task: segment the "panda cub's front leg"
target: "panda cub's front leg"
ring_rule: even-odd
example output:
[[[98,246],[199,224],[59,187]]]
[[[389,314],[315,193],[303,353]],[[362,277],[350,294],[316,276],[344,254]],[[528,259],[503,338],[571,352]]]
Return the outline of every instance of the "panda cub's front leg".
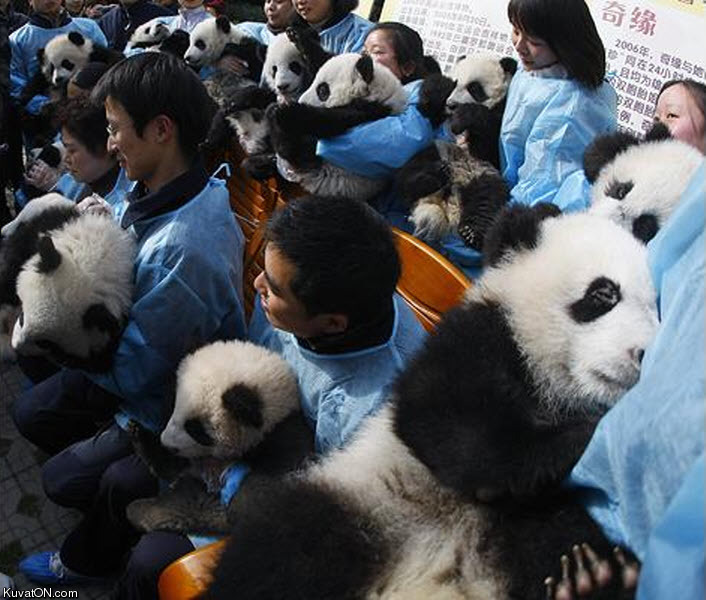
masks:
[[[460,188],[461,212],[458,228],[458,233],[466,245],[478,251],[482,251],[485,236],[498,214],[509,200],[509,191],[500,174],[487,173],[474,178],[470,183]]]

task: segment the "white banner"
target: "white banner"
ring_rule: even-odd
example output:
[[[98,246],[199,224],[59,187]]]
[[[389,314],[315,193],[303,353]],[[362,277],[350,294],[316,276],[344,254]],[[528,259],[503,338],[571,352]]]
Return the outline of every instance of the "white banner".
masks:
[[[618,93],[618,121],[620,128],[635,133],[642,133],[651,125],[657,94],[663,82],[673,78],[689,78],[706,82],[706,56],[704,41],[706,34],[706,0],[589,0],[589,6],[606,49],[608,78]],[[416,29],[424,39],[426,52],[436,57],[445,73],[463,55],[481,52],[489,52],[503,56],[516,56],[511,41],[505,1],[449,0],[386,0],[381,20],[400,21]]]

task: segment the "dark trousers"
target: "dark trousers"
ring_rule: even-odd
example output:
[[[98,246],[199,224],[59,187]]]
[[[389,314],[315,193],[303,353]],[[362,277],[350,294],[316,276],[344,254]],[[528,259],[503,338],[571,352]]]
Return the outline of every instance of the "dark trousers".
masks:
[[[60,552],[63,564],[78,573],[100,577],[114,574],[122,567],[125,555],[140,536],[126,519],[125,508],[135,499],[157,495],[158,483],[146,466],[134,453],[129,436],[113,420],[108,427],[99,428],[100,420],[112,419],[117,403],[116,399],[76,371],[64,370],[35,386],[19,398],[13,409],[13,417],[21,433],[32,442],[53,456],[42,467],[42,479],[46,495],[57,504],[82,510],[85,516],[65,540]]]
[[[171,563],[194,549],[193,545],[186,536],[170,532],[157,531],[143,535],[133,549],[124,572],[117,583],[112,596],[116,600],[141,600],[154,599],[158,597],[158,580],[163,570]]]
[[[17,428],[24,437],[48,454],[53,455],[74,443],[92,436],[106,423],[112,421],[119,399],[93,383],[79,371],[64,369],[37,384],[21,395],[10,409]]]

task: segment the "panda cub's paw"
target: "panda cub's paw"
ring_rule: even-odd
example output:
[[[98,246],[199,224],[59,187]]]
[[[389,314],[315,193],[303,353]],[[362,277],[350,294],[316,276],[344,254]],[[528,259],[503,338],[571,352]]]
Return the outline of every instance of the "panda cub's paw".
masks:
[[[571,557],[565,554],[561,556],[561,578],[557,583],[553,577],[546,577],[545,582],[548,600],[567,600],[611,597],[627,600],[634,598],[639,574],[639,565],[632,555],[627,556],[621,548],[615,547],[611,558],[600,557],[587,543],[572,546]]]
[[[475,248],[478,244],[478,237],[474,228],[467,224],[459,226],[458,233],[461,238],[467,246]]]
[[[438,204],[430,202],[419,202],[412,211],[410,218],[415,227],[413,234],[416,237],[426,242],[431,243],[436,242],[447,233],[449,228],[447,216],[443,208]]]
[[[432,74],[424,79],[420,91],[418,109],[424,116],[428,118],[434,127],[438,127],[447,117],[446,101],[453,91],[456,85],[455,81],[440,74]]]

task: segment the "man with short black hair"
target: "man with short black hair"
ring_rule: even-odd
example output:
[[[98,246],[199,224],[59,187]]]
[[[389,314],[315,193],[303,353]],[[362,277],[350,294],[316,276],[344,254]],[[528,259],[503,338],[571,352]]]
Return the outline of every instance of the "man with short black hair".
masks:
[[[125,518],[125,508],[132,500],[157,494],[158,483],[134,453],[126,428],[131,420],[158,434],[171,413],[177,365],[185,355],[213,341],[243,337],[245,330],[242,302],[242,262],[244,238],[230,210],[228,192],[223,182],[209,177],[198,155],[198,144],[206,137],[213,108],[202,82],[183,62],[163,53],[144,53],[117,64],[107,72],[93,92],[93,98],[105,103],[109,134],[108,147],[136,185],[126,197],[114,205],[113,212],[123,228],[133,230],[138,242],[133,300],[130,317],[109,372],[88,377],[80,372],[65,370],[34,387],[12,408],[20,432],[40,447],[59,452],[45,463],[42,476],[46,493],[55,503],[84,510],[84,519],[68,536],[59,552],[42,552],[23,560],[19,569],[33,581],[51,584],[76,584],[117,573],[137,535]],[[112,396],[118,409],[113,422],[90,439],[72,439],[77,406],[89,408],[89,395]]]
[[[345,445],[364,418],[378,410],[387,397],[392,380],[423,341],[426,334],[409,307],[394,292],[400,272],[400,264],[390,229],[383,219],[365,203],[343,199],[310,197],[294,200],[274,215],[268,226],[264,270],[254,282],[259,293],[249,331],[252,340],[281,353],[297,373],[302,397],[302,409],[315,434],[317,452],[323,452]]]

